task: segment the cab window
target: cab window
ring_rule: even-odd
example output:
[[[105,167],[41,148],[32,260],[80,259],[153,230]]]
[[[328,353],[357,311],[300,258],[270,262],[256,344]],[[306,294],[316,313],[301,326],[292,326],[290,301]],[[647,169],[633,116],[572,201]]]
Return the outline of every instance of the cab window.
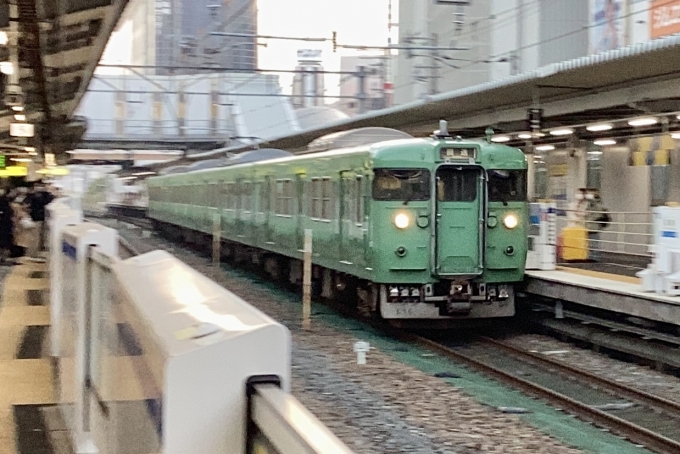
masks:
[[[470,202],[477,200],[477,190],[479,183],[480,172],[476,169],[463,169],[444,167],[437,170],[437,200],[449,202]]]
[[[488,171],[488,187],[489,201],[494,202],[527,201],[527,172],[524,170],[501,170],[493,169]]]
[[[430,196],[430,172],[425,169],[375,169],[372,190],[374,199],[384,201],[420,201],[429,200]]]

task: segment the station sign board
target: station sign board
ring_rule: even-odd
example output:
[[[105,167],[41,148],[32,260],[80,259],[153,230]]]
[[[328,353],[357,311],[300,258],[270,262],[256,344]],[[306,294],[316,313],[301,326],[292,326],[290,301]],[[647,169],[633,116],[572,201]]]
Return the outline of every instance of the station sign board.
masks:
[[[650,38],[653,39],[677,33],[680,33],[680,0],[653,0],[650,10]]]

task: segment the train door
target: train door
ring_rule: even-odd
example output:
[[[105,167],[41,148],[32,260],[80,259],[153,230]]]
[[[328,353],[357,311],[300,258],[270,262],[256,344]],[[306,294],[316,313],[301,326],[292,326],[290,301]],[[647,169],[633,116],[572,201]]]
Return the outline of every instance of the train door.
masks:
[[[483,169],[478,167],[445,165],[438,168],[436,172],[435,185],[436,222],[435,227],[435,271],[438,276],[467,276],[481,274],[483,270],[482,257],[482,234],[484,202],[485,198],[483,180]]]
[[[304,225],[305,201],[304,196],[306,184],[305,175],[303,174],[296,174],[294,191],[295,201],[295,206],[292,207],[293,215],[296,216],[296,248],[300,250],[304,249]]]
[[[338,201],[340,213],[338,217],[339,249],[339,257],[341,261],[349,261],[349,252],[351,248],[350,239],[352,224],[352,217],[351,202],[353,197],[352,176],[349,172],[344,171],[340,173],[339,186],[339,191],[336,193],[340,196]]]
[[[274,233],[273,229],[274,213],[274,200],[273,193],[274,189],[273,176],[265,176],[264,192],[264,199],[266,202],[264,228],[264,239],[266,244],[274,244]]]

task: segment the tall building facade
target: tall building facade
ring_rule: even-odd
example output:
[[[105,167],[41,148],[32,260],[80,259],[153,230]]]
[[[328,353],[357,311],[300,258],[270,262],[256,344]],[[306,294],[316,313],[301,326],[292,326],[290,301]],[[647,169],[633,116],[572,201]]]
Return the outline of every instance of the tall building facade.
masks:
[[[292,94],[292,103],[295,108],[303,108],[317,106],[322,106],[325,104],[324,95],[325,93],[323,67],[321,64],[321,50],[303,49],[297,51],[298,63],[295,69],[296,72],[293,79]]]
[[[135,0],[129,4],[119,23],[118,31],[131,29],[132,43],[128,53],[131,65],[154,67],[147,70],[146,74],[189,74],[197,72],[197,68],[213,68],[224,71],[255,71],[257,67],[257,9],[256,0],[234,0],[219,2],[212,0]]]
[[[436,94],[500,79],[548,65],[647,41],[680,32],[680,0],[428,0],[400,0],[399,53],[396,59],[395,104],[401,104]]]
[[[340,99],[334,107],[350,116],[391,106],[390,99],[390,88],[386,80],[386,57],[382,55],[377,56],[341,56],[340,71],[342,72],[340,86]],[[363,103],[361,100],[363,92]]]

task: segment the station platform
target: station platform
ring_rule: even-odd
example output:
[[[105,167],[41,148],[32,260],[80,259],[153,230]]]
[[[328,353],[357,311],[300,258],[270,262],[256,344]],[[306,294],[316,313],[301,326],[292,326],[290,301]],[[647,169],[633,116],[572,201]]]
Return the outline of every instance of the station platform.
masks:
[[[56,398],[55,388],[52,380],[51,365],[46,349],[46,341],[50,320],[48,301],[49,282],[45,263],[32,263],[23,258],[18,265],[0,267],[1,296],[0,305],[0,454],[38,454],[67,453],[63,449],[55,450],[56,443],[48,439],[66,439],[64,431],[60,434],[57,426],[53,426],[54,431],[49,434],[45,418],[45,412],[55,408]]]
[[[604,252],[600,252],[598,261],[568,262],[558,262],[558,265],[570,269],[577,269],[615,275],[629,276],[634,278],[637,272],[646,269],[651,262],[652,257]]]
[[[555,271],[539,271],[531,270],[526,272],[525,289],[527,293],[562,301],[574,303],[590,307],[673,325],[680,325],[680,297],[673,297],[660,294],[642,291],[640,278],[618,274],[606,273],[594,270],[562,266],[558,266]]]

